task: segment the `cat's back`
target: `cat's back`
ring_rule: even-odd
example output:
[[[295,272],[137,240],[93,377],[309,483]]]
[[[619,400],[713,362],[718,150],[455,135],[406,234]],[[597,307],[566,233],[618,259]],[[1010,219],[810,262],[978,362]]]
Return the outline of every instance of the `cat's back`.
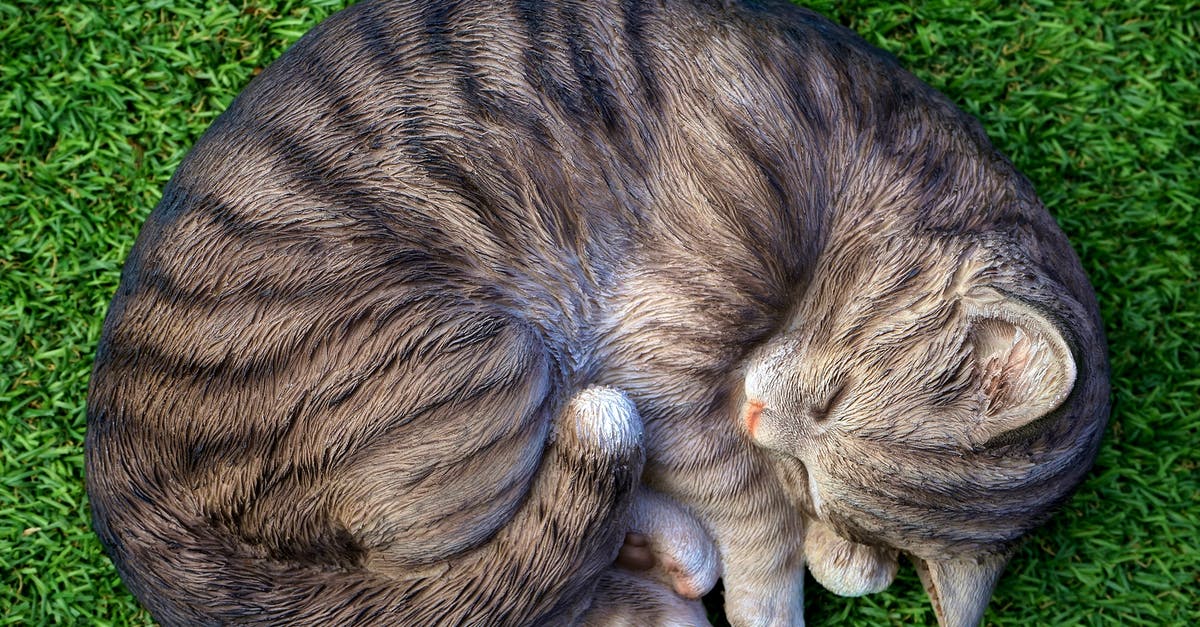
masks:
[[[205,133],[170,182],[129,257],[101,348],[101,358],[118,335],[191,343],[204,336],[211,358],[249,348],[236,337],[262,331],[273,338],[298,336],[307,324],[386,303],[428,301],[483,309],[533,323],[549,342],[579,342],[606,295],[632,275],[699,282],[699,300],[769,294],[774,301],[742,304],[737,315],[766,315],[782,304],[819,247],[819,237],[799,241],[791,233],[817,231],[830,186],[827,156],[802,147],[830,131],[831,113],[817,91],[833,77],[803,68],[832,61],[836,46],[858,47],[841,31],[791,7],[785,21],[777,13],[716,2],[438,2],[361,2],[323,22],[256,78]]]
[[[659,2],[392,2],[367,0],[322,22],[251,82],[185,158],[147,226],[139,251],[188,243],[177,255],[196,258],[270,240],[296,242],[292,249],[340,246],[340,254],[367,250],[392,255],[397,247],[435,249],[444,259],[461,258],[476,273],[487,265],[517,264],[520,271],[536,273],[547,263],[566,273],[561,257],[598,267],[623,254],[631,239],[650,240],[673,228],[696,238],[718,226],[718,237],[759,222],[774,228],[808,209],[803,197],[821,194],[823,163],[799,146],[826,140],[844,94],[825,93],[844,70],[835,57],[850,50],[872,64],[886,63],[840,29],[792,6],[765,10],[706,0]],[[199,241],[213,241],[212,248],[191,249]]]

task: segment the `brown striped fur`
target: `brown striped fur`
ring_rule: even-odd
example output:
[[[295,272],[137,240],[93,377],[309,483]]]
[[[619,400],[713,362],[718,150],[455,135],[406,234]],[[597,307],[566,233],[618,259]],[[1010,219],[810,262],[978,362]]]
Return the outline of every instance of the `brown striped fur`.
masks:
[[[164,624],[602,624],[606,608],[666,621],[694,612],[610,567],[627,529],[639,479],[693,514],[719,550],[730,620],[738,625],[801,624],[805,525],[833,544],[811,553],[828,575],[887,566],[897,550],[915,555],[945,597],[965,570],[936,560],[993,562],[1068,495],[1091,461],[1107,412],[1107,366],[1094,297],[1072,250],[1025,180],[990,146],[978,124],[853,34],[805,10],[777,3],[670,0],[365,1],[324,21],[251,83],[187,156],[138,237],[105,324],[88,398],[87,471],[95,527],[130,590]],[[1008,416],[1001,434],[979,422],[981,393],[1037,398],[1037,390],[982,385],[988,364],[970,361],[1015,324],[986,317],[985,303],[1019,303],[1046,346],[1067,346],[1077,368],[1069,398],[1037,416]],[[748,392],[764,406],[762,426],[749,433],[738,415]],[[810,429],[813,407],[827,412],[820,435]]]

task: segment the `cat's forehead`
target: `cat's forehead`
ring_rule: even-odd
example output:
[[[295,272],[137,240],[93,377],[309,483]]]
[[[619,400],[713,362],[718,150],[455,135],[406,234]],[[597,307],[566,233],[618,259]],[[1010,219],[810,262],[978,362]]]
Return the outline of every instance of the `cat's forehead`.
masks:
[[[856,370],[862,367],[877,369],[889,364],[904,365],[903,360],[920,358],[927,364],[942,361],[937,354],[929,355],[930,351],[947,353],[939,356],[949,357],[960,335],[959,330],[962,325],[962,307],[959,298],[945,298],[923,290],[894,298],[855,299],[836,307],[824,308],[805,318],[798,318],[793,331],[794,338],[789,345],[790,358],[803,362],[799,365],[808,368]]]
[[[976,242],[971,239],[921,231],[906,227],[895,229],[881,237],[879,244],[871,246],[852,245],[863,238],[855,238],[853,233],[839,234],[822,255],[805,299],[811,309],[824,305],[835,305],[843,307],[880,307],[913,306],[930,297],[947,298],[963,292],[985,270],[986,262]]]

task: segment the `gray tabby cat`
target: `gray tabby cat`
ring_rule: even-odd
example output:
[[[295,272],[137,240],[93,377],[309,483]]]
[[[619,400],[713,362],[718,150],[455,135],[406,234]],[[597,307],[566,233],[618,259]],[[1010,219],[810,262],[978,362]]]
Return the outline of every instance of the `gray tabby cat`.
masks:
[[[695,599],[723,576],[726,612],[734,625],[801,625],[805,559],[821,582],[844,595],[887,585],[902,552],[918,563],[943,625],[976,624],[1013,546],[1069,496],[1092,462],[1108,411],[1106,351],[1093,295],[1072,249],[1029,185],[989,144],[978,124],[856,36],[808,11],[783,4],[674,0],[366,1],[323,22],[253,81],[199,141],[173,178],[130,254],[98,348],[88,404],[87,471],[95,527],[129,589],[162,624],[541,624],[704,621]],[[635,562],[647,546],[665,572],[634,573],[612,565]]]

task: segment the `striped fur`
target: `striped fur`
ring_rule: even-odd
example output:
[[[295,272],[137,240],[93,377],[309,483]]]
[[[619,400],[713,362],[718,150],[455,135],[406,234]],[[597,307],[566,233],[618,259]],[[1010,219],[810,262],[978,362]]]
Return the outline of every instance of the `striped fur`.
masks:
[[[169,183],[128,259],[100,341],[88,398],[87,471],[95,528],[130,590],[164,624],[558,624],[584,619],[591,601],[616,603],[611,570],[638,478],[689,508],[711,534],[722,557],[728,614],[737,625],[801,624],[804,518],[815,514],[847,539],[929,554],[1007,547],[1065,497],[1089,462],[1107,411],[1107,373],[1094,297],[1071,249],[1026,182],[989,144],[977,123],[860,39],[810,12],[780,3],[628,0],[365,1],[324,21],[257,77],[205,133]],[[1079,363],[1079,382],[1056,420],[1015,444],[946,461],[948,448],[893,446],[892,432],[919,409],[890,410],[906,397],[854,401],[895,419],[845,418],[848,447],[794,455],[755,444],[737,418],[746,374],[783,341],[821,359],[799,367],[818,374],[853,355],[867,384],[875,370],[948,365],[958,353],[959,298],[978,286],[998,289],[1051,313]],[[845,504],[814,509],[803,457],[812,461]],[[924,491],[931,473],[955,475],[946,494]],[[1010,486],[1012,468],[1050,468]]]

